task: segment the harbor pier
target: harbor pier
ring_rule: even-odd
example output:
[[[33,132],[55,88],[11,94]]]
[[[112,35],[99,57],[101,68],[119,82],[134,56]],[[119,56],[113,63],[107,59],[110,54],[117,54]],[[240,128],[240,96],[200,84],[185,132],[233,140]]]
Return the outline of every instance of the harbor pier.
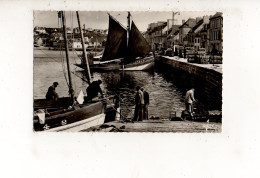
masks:
[[[180,121],[158,120],[144,120],[141,122],[133,122],[135,123],[129,122],[115,121],[104,124],[100,126],[97,126],[89,128],[85,130],[82,130],[82,132],[154,132],[158,132],[185,133],[218,133],[222,132],[221,123],[209,122],[210,123],[204,122]]]
[[[183,75],[185,75],[185,79],[180,79],[178,82],[181,86],[183,82],[187,85],[181,88],[185,89],[189,89],[187,87],[193,86],[196,90],[197,98],[203,102],[207,110],[222,110],[222,64],[201,64],[191,63],[187,62],[187,59],[177,57],[177,56],[173,57],[163,56],[158,56],[156,59],[156,67],[164,70],[162,70],[168,78],[177,78],[175,77],[183,78]]]

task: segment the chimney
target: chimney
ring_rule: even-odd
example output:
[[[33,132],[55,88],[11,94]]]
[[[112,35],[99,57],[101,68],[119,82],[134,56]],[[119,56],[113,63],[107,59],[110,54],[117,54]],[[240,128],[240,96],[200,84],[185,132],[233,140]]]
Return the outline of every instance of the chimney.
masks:
[[[208,24],[209,22],[209,16],[203,16],[203,23],[204,23]]]
[[[203,18],[200,17],[196,17],[196,23],[197,23]]]
[[[183,18],[182,22],[182,26],[185,22],[185,21]]]

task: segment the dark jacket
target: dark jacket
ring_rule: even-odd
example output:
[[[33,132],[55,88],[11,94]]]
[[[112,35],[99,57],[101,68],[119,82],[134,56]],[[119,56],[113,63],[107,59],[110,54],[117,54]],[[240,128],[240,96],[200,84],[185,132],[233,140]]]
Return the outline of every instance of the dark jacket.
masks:
[[[56,100],[54,99],[58,97],[58,95],[55,90],[55,87],[54,86],[50,86],[48,89],[47,93],[46,94],[46,99],[49,100]]]
[[[135,104],[138,105],[143,105],[144,103],[143,92],[140,90],[136,92],[135,100]]]
[[[148,92],[144,91],[143,93],[144,97],[144,104],[149,104],[149,96]]]
[[[102,95],[103,95],[102,90],[100,87],[100,83],[97,81],[93,81],[87,88],[87,94],[89,98],[93,98],[98,96],[98,92],[99,93]]]

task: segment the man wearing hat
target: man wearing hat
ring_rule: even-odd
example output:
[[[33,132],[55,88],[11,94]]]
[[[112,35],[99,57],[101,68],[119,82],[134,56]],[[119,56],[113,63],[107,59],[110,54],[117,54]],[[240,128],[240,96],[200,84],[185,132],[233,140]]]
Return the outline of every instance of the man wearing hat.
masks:
[[[58,82],[54,82],[52,86],[49,87],[47,92],[46,95],[46,99],[48,100],[52,100],[57,101],[59,96],[58,95],[55,90],[55,88],[59,85]]]

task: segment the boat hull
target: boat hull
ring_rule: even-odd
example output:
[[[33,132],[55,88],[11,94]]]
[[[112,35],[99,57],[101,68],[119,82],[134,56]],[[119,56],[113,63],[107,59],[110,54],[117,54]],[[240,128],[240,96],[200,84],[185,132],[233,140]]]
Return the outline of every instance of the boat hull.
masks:
[[[94,64],[90,66],[91,71],[115,71],[119,70],[132,71],[143,71],[152,70],[154,67],[154,57],[152,56],[148,57],[147,57],[140,59],[139,59],[131,63],[124,65],[122,65],[118,63],[108,63],[98,64]],[[74,64],[79,67],[85,70],[85,65],[83,64]]]
[[[60,109],[61,105],[56,106],[48,107],[48,111],[45,115],[45,121],[40,123],[39,117],[36,111],[34,118],[34,130],[37,131],[54,131],[52,132],[62,131],[75,132],[86,129],[90,127],[103,124],[105,122],[105,118],[109,118],[109,122],[115,120],[114,108],[114,104],[112,101],[112,96],[110,98],[92,103],[85,103],[85,104],[73,107],[65,107],[68,105],[66,104],[62,107],[68,109]],[[44,105],[40,107],[40,103],[44,103],[44,99],[40,99],[35,101],[35,108],[37,112],[41,108],[45,109]],[[66,103],[65,101],[70,98],[63,98],[64,103]]]
[[[93,61],[93,64],[90,65],[90,70],[93,71],[112,71],[119,70],[120,68],[120,63],[123,58],[117,58],[119,59],[115,59],[107,61]],[[84,70],[86,69],[86,65],[82,63],[80,64],[74,64],[78,67]]]
[[[111,63],[108,63],[104,64],[94,64],[90,66],[90,70],[93,71],[115,71],[120,70],[121,67],[120,64]],[[84,70],[86,69],[84,64],[74,64],[78,67]]]
[[[143,71],[152,70],[154,67],[154,57],[152,56],[150,57],[146,57],[142,59],[137,60],[132,63],[127,64],[123,66],[122,67],[120,70],[131,71]]]
[[[69,132],[78,132],[94,126],[97,126],[103,124],[105,120],[105,114],[103,113],[89,118],[85,118],[80,121],[70,124],[58,127],[51,129],[45,131],[47,132],[60,132],[64,131]]]

